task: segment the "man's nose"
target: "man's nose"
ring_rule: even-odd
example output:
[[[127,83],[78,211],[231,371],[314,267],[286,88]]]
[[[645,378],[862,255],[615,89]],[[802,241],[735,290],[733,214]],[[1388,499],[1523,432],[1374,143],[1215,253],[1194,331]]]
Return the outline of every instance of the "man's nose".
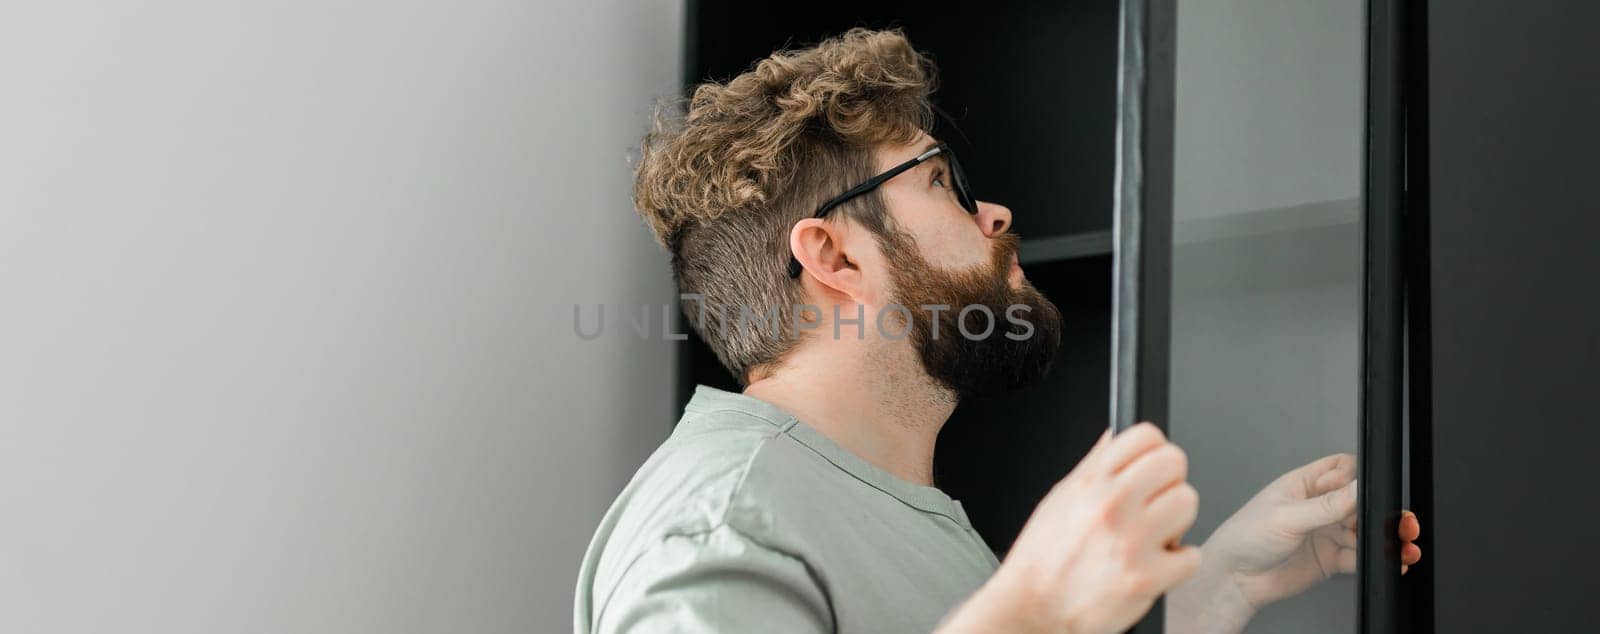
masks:
[[[985,235],[991,237],[1004,233],[1010,227],[1012,219],[1011,210],[1003,205],[981,201],[977,201],[978,211],[976,219]]]

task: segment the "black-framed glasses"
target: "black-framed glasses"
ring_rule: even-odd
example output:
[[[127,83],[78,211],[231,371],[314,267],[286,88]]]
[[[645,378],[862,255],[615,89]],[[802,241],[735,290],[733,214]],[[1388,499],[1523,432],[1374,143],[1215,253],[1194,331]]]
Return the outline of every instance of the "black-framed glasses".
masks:
[[[856,197],[869,192],[896,176],[921,164],[936,156],[943,155],[948,159],[951,183],[960,204],[968,213],[977,215],[978,207],[968,188],[966,177],[955,156],[946,143],[941,143],[917,156],[886,171],[848,190],[823,204],[814,214],[812,218],[821,218],[840,205]],[[792,252],[789,264],[789,277],[797,278],[803,268]]]

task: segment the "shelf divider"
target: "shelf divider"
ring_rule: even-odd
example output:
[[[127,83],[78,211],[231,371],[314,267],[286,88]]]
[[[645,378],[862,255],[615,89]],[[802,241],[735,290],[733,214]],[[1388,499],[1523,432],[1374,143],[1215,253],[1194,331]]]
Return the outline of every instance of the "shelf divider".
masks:
[[[1111,230],[1107,229],[1057,236],[1024,239],[1020,247],[1019,258],[1022,264],[1044,263],[1111,254],[1113,249]]]

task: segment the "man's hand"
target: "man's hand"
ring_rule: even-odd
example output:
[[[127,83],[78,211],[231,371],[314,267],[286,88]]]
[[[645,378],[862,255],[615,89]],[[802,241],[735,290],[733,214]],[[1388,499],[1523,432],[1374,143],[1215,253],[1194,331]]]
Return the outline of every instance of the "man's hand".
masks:
[[[1205,563],[1199,575],[1173,592],[1173,611],[1185,617],[1173,622],[1206,623],[1210,626],[1195,631],[1237,631],[1262,606],[1300,593],[1335,574],[1357,571],[1356,512],[1357,508],[1356,461],[1353,455],[1339,454],[1323,458],[1277,478],[1223,523],[1203,545]],[[1402,574],[1422,557],[1420,548],[1413,543],[1421,529],[1414,514],[1404,512],[1399,526]]]
[[[1124,631],[1148,611],[1157,597],[1194,573],[1200,563],[1197,548],[1178,544],[1196,518],[1198,494],[1187,482],[1187,457],[1153,425],[1142,423],[1114,437],[1107,433],[1064,480],[1059,481],[1038,505],[994,576],[946,621],[941,632],[989,631],[1098,633]]]

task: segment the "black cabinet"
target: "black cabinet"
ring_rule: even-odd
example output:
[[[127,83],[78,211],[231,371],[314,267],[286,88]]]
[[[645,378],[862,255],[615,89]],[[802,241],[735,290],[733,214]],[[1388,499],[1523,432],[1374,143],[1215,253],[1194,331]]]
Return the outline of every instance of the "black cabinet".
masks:
[[[1593,400],[1600,377],[1600,195],[1600,154],[1600,48],[1592,32],[1600,17],[1596,4],[1579,2],[1454,0],[1426,2],[1425,54],[1409,87],[1417,95],[1417,206],[1427,219],[1416,238],[1426,250],[1421,272],[1431,309],[1413,326],[1420,340],[1418,390],[1426,407],[1412,431],[1412,456],[1419,458],[1411,492],[1434,520],[1424,527],[1423,541],[1432,563],[1416,596],[1427,608],[1417,623],[1442,632],[1571,632],[1596,630],[1588,605],[1599,585],[1591,573],[1600,567],[1592,466],[1600,438]]]
[[[1590,456],[1600,442],[1589,396],[1600,377],[1600,199],[1593,191],[1600,169],[1600,52],[1588,31],[1600,18],[1593,4],[1503,0],[1177,3],[1173,0],[932,4],[877,1],[789,5],[703,0],[688,3],[687,82],[729,78],[776,49],[806,44],[857,26],[899,27],[941,67],[939,135],[961,155],[979,197],[1012,207],[1029,278],[1062,309],[1066,324],[1057,364],[1045,381],[1008,396],[962,402],[938,442],[935,483],[962,502],[990,546],[1002,557],[1039,497],[1072,467],[1106,425],[1154,418],[1192,452],[1203,511],[1189,541],[1200,541],[1262,479],[1333,450],[1360,454],[1360,572],[1258,615],[1254,631],[1580,631],[1592,628],[1583,607],[1599,564],[1588,489]],[[682,349],[682,398],[696,383],[738,388],[692,333]],[[1422,517],[1424,564],[1399,577],[1393,523],[1402,507]],[[1138,629],[1161,630],[1160,608]]]

